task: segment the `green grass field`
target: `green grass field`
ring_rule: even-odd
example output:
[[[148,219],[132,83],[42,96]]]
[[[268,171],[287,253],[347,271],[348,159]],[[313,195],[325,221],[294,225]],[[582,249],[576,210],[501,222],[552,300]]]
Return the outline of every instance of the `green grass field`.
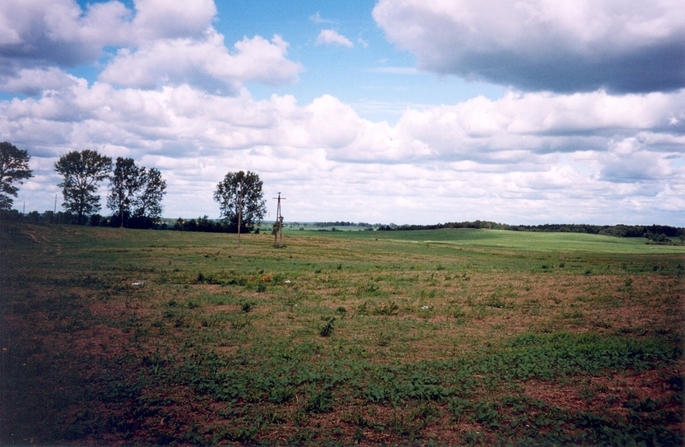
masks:
[[[236,235],[84,227],[1,225],[1,395],[0,444],[211,445],[683,445],[683,331],[685,247],[645,244],[645,240],[565,233],[531,233],[488,230],[456,230],[369,232],[286,232],[284,248],[273,248],[273,235],[242,235],[242,248],[236,249]]]
[[[638,254],[685,254],[685,246],[647,244],[645,239],[639,238],[621,238],[589,234],[567,233],[544,233],[475,229],[441,229],[437,230],[360,232],[335,232],[331,236],[338,237],[360,239],[375,239],[422,244],[449,244],[453,246],[464,248],[481,248],[489,250],[510,250],[532,252],[565,252],[615,253]],[[309,234],[320,235],[322,232],[312,232]]]

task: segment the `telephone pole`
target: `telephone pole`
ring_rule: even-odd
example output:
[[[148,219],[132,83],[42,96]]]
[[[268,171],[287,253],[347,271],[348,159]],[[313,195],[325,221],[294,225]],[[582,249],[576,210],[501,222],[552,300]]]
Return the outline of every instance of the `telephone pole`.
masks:
[[[243,187],[242,180],[241,180],[238,185],[238,198],[237,202],[238,208],[238,229],[237,248],[240,248],[240,232],[241,228],[242,206],[242,199]]]
[[[277,199],[277,208],[276,221],[273,227],[273,233],[275,237],[274,242],[274,247],[283,247],[283,232],[282,234],[283,226],[283,222],[284,218],[281,212],[281,201],[286,199],[281,197],[281,193],[279,191],[278,197],[272,199]],[[280,243],[278,242],[280,237]]]

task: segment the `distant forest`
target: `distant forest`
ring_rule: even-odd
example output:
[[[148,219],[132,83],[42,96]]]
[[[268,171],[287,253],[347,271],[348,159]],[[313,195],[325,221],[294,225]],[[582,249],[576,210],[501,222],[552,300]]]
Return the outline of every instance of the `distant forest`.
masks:
[[[475,229],[491,229],[532,232],[561,232],[595,234],[619,237],[634,237],[645,238],[654,243],[679,244],[685,244],[685,228],[662,225],[621,225],[559,224],[527,225],[511,225],[487,221],[471,221],[442,223],[431,225],[410,225],[357,223],[344,221],[306,223],[307,227],[321,228],[340,227],[358,227],[367,230],[388,231],[401,231],[468,228]],[[179,218],[175,221],[164,220],[151,229],[166,230],[210,232],[230,232],[236,230],[220,220],[209,219],[207,215],[196,219],[185,219]],[[75,216],[68,213],[47,211],[43,214],[34,211],[24,215],[15,210],[0,212],[0,218],[7,220],[21,221],[38,224],[76,224]],[[109,217],[104,217],[97,214],[91,216],[87,224],[91,226],[119,226],[118,220]],[[296,226],[305,224],[292,223]],[[254,232],[260,232],[258,227]]]
[[[532,225],[511,225],[487,221],[477,221],[453,222],[431,225],[380,225],[377,231],[418,230],[471,228],[476,229],[494,229],[514,231],[541,232],[563,232],[593,234],[621,237],[644,237],[656,242],[667,242],[671,238],[676,238],[685,243],[685,228],[660,225],[601,225],[579,224],[554,224]]]

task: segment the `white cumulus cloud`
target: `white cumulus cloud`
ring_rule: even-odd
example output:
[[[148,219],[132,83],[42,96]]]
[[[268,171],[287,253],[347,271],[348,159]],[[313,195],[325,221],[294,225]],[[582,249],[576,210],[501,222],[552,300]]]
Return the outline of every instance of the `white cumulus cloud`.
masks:
[[[582,0],[567,2],[536,0],[509,1],[505,0],[480,1],[476,0],[380,0],[373,10],[373,16],[391,42],[417,55],[420,68],[442,74],[453,74],[467,78],[514,86],[526,90],[548,90],[561,92],[590,91],[602,88],[614,92],[636,92],[671,91],[685,87],[685,8],[680,0],[661,0],[647,5],[639,2],[627,3],[620,0]]]
[[[77,78],[64,72],[56,67],[51,67],[46,69],[41,68],[31,69],[22,69],[10,76],[0,74],[0,90],[7,92],[17,93],[21,93],[29,95],[36,95],[43,91],[56,90],[60,90],[78,82]]]
[[[131,11],[127,10],[123,4],[115,1],[90,5],[84,12],[74,0],[56,0],[47,2],[39,0],[6,0],[0,3],[0,61],[7,71],[10,68],[29,68],[37,65],[50,64],[61,66],[71,66],[95,60],[101,56],[103,47],[107,45],[119,45],[133,42],[133,33],[128,21]]]
[[[287,59],[288,44],[279,36],[275,36],[269,41],[259,36],[250,39],[245,38],[234,45],[234,51],[230,53],[225,46],[223,36],[210,29],[201,40],[190,38],[156,40],[141,46],[137,51],[132,51],[127,48],[120,50],[115,58],[102,72],[98,78],[102,81],[123,86],[147,88],[154,88],[164,85],[177,85],[186,83],[201,86],[207,90],[234,93],[243,82],[259,82],[272,85],[296,82],[298,74],[304,69],[300,65]]]
[[[158,167],[169,182],[164,214],[171,216],[219,215],[211,192],[228,170],[249,169],[260,173],[268,192],[286,191],[291,220],[349,219],[382,222],[432,223],[436,221],[486,219],[517,223],[551,221],[635,222],[636,215],[649,221],[672,211],[652,208],[656,196],[661,203],[683,204],[679,194],[685,190],[685,167],[671,162],[682,155],[683,125],[669,125],[672,116],[685,123],[685,92],[614,96],[604,92],[569,95],[511,92],[496,101],[480,97],[452,105],[406,110],[396,125],[362,119],[349,104],[327,94],[301,106],[289,95],[256,101],[243,86],[232,96],[221,96],[185,84],[154,89],[120,88],[99,81],[92,85],[79,81],[38,97],[0,101],[0,138],[25,149],[34,157],[37,177],[24,190],[29,202],[57,192],[58,180],[51,167],[58,156],[72,149],[92,148],[111,156],[131,156],[147,167]]]
[[[171,2],[164,0],[134,0],[134,10],[127,9],[120,1],[89,4],[84,11],[74,0],[7,0],[0,3],[0,85],[7,91],[31,94],[60,85],[70,80],[56,68],[66,68],[95,62],[104,55],[104,48],[110,46],[118,49],[112,61],[104,61],[105,68],[99,75],[100,80],[122,86],[149,88],[187,83],[199,86],[205,90],[233,94],[243,82],[258,82],[270,85],[293,83],[304,68],[287,58],[288,44],[278,35],[269,41],[259,36],[241,40],[229,51],[222,36],[211,25],[217,11],[213,1]]]
[[[193,36],[200,38],[210,25],[217,12],[214,0],[194,0],[190,2],[180,2],[164,0],[135,0],[136,16],[133,25],[139,39],[150,39],[173,38]]]
[[[326,29],[321,31],[317,37],[316,42],[317,45],[332,45],[341,46],[349,48],[352,48],[354,45],[350,40],[336,31],[332,29]]]

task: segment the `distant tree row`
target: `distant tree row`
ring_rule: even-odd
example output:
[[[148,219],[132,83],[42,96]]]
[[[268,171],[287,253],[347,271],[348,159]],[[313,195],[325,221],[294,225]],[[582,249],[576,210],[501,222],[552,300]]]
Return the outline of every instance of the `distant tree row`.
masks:
[[[350,226],[365,227],[372,227],[375,225],[368,223],[362,222],[354,223],[356,222],[338,221],[333,222],[317,222],[313,224],[316,227],[346,227]]]
[[[660,225],[609,225],[569,224],[517,225],[510,225],[487,221],[448,222],[444,224],[426,225],[400,225],[392,224],[379,226],[378,231],[411,230],[419,230],[459,228],[488,229],[496,229],[514,231],[545,232],[567,232],[606,235],[620,237],[644,237],[656,242],[663,242],[667,238],[674,238],[685,239],[685,228]]]
[[[170,228],[170,229],[178,231],[212,232],[215,233],[233,233],[238,231],[236,225],[231,225],[225,220],[217,220],[209,219],[207,215],[201,217],[188,219],[178,218]],[[248,232],[252,230],[258,233],[259,229],[250,228],[250,229],[243,225],[242,231]]]
[[[70,151],[55,163],[54,168],[64,178],[60,185],[64,199],[63,206],[67,213],[31,214],[31,219],[38,221],[74,221],[79,224],[102,225],[139,228],[151,228],[159,225],[162,212],[162,199],[166,192],[166,182],[156,168],[138,167],[133,159],[118,157],[112,173],[112,159],[92,150]],[[201,218],[186,220],[179,218],[172,229],[187,231],[234,232],[249,232],[255,230],[266,212],[262,189],[263,183],[255,172],[228,172],[224,178],[217,186],[213,196],[220,206],[222,222],[211,221],[205,216]],[[685,228],[657,225],[646,226],[638,225],[598,225],[576,224],[512,225],[477,220],[430,225],[378,225],[378,231],[439,229],[446,228],[480,228],[538,232],[566,232],[596,234],[623,237],[645,237],[656,243],[668,242],[669,238],[678,238],[685,243]],[[0,142],[0,212],[11,217],[10,211],[18,190],[18,184],[33,176],[28,164],[30,160],[28,153],[7,142]],[[107,206],[114,214],[109,218],[100,217],[100,197],[96,194],[100,183],[106,179],[110,180]],[[373,228],[371,224],[338,221],[314,223],[319,227],[342,227],[355,225]]]
[[[112,173],[112,159],[90,149],[80,151],[72,151],[64,155],[55,163],[54,168],[64,178],[60,185],[64,199],[63,206],[65,210],[75,216],[76,223],[84,225],[101,209],[100,198],[97,194],[99,183],[106,179],[110,180],[109,192],[107,198],[107,206],[113,213],[110,223],[114,226],[137,228],[152,228],[158,223],[162,212],[161,202],[166,190],[166,182],[157,168],[138,167],[132,158],[117,157]]]
[[[161,217],[162,209],[161,203],[166,187],[166,182],[156,168],[137,167],[133,159],[118,157],[112,174],[112,159],[90,150],[70,152],[61,156],[53,167],[64,179],[59,185],[62,189],[64,201],[62,205],[66,211],[59,219],[83,225],[91,221],[94,216],[98,216],[98,223],[102,218],[96,213],[101,209],[99,196],[97,192],[99,184],[106,179],[110,179],[110,184],[107,205],[113,212],[112,220],[116,226],[125,227],[150,228],[156,225]],[[0,142],[0,209],[5,215],[12,217],[10,212],[13,202],[13,197],[17,197],[18,185],[33,175],[28,165],[30,158],[26,150],[20,150],[10,143]],[[48,219],[53,222],[58,216],[53,212]],[[37,212],[33,218],[39,220]]]
[[[137,228],[152,228],[159,225],[162,212],[162,200],[166,192],[166,183],[158,169],[138,166],[132,158],[118,157],[113,167],[112,159],[92,150],[70,151],[61,156],[53,168],[64,180],[57,185],[62,188],[63,201],[62,205],[67,213],[32,214],[29,220],[44,221],[67,221],[79,224],[102,225]],[[251,232],[260,222],[266,212],[262,189],[263,183],[256,173],[239,171],[230,173],[218,184],[213,197],[219,204],[223,222],[216,224],[206,217],[186,222],[181,219],[174,225],[175,229],[198,231]],[[27,151],[19,149],[7,142],[1,142],[0,147],[0,211],[10,218],[19,218],[11,213],[13,197],[17,197],[18,185],[33,175],[28,165],[30,158]],[[100,197],[97,193],[100,182],[110,180],[106,206],[113,212],[111,218],[104,218],[97,213],[101,210]]]
[[[33,211],[24,214],[14,209],[6,211],[2,211],[2,220],[13,221],[44,225],[49,224],[77,224],[78,220],[76,215],[68,211],[57,211],[59,212],[47,211],[41,213]],[[103,216],[97,213],[89,215],[86,220],[85,225],[96,227],[120,227],[119,219],[115,216]],[[162,230],[171,229],[168,225],[160,220],[153,228]]]

